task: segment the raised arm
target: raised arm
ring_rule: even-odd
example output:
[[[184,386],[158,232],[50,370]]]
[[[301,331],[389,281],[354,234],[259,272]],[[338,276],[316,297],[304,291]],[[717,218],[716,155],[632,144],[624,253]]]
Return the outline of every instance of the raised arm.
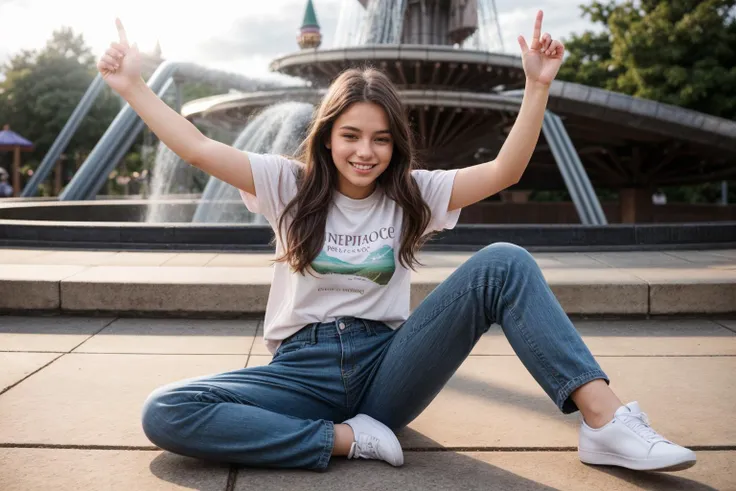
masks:
[[[246,153],[207,137],[198,130],[194,125],[163,102],[146,84],[140,76],[141,64],[140,54],[136,45],[129,46],[126,33],[119,19],[115,19],[120,41],[111,45],[99,61],[97,67],[107,84],[127,101],[131,107],[164,144],[184,160],[211,175],[251,194],[256,195],[250,162]]]
[[[496,159],[459,170],[456,174],[448,210],[466,207],[503,190],[519,181],[529,162],[538,141],[549,96],[549,88],[559,69],[564,55],[564,46],[559,40],[553,40],[549,33],[541,34],[543,13],[539,10],[535,22],[531,46],[528,46],[524,37],[520,35],[518,39],[521,48],[523,65],[526,77],[525,91],[517,118]]]

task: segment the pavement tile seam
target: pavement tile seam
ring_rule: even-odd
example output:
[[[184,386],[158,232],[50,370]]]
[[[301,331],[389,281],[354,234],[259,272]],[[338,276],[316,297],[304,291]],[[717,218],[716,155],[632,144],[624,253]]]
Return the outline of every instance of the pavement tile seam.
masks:
[[[246,357],[244,368],[248,366],[249,361],[255,345],[255,343],[258,338],[259,333],[263,325],[264,320],[262,319],[260,320],[259,320],[257,325],[255,331],[251,344],[250,348]]]
[[[77,351],[73,352],[61,351],[47,351],[25,350],[20,351],[8,350],[0,350],[1,353],[53,354],[53,353],[73,355],[140,355],[163,356],[231,356],[234,354],[230,352],[219,353],[215,352],[202,353],[196,352],[178,352],[174,353],[154,352],[129,352],[97,351],[93,352]],[[623,354],[619,355],[597,354],[595,358],[721,358],[736,357],[735,355],[729,354],[699,354],[695,355],[679,354]],[[468,357],[477,358],[516,358],[517,354],[505,354],[501,353],[493,354],[479,354],[473,353]],[[247,367],[248,360],[253,356],[270,356],[270,354],[258,354],[246,353],[247,359],[245,365]]]
[[[672,251],[662,251],[663,254],[672,258],[688,262],[689,263],[695,263],[694,261],[690,261],[685,257],[678,255],[676,252]]]
[[[206,267],[220,255],[216,254],[213,257],[206,261],[203,265],[203,267]]]
[[[736,250],[732,249],[712,249],[714,250],[709,250],[706,252],[710,255],[714,255],[730,259],[734,257],[729,253],[736,252]]]
[[[45,449],[76,450],[100,450],[123,451],[161,451],[161,448],[153,445],[141,445],[137,446],[133,445],[85,445],[63,444],[54,444],[40,443],[36,444],[32,443],[0,443],[0,448],[22,448]]]
[[[578,446],[551,446],[547,447],[543,446],[470,446],[466,447],[456,446],[430,447],[418,447],[404,446],[401,451],[408,452],[424,453],[431,452],[577,452]],[[711,452],[736,451],[736,445],[687,445],[688,448],[694,451]]]
[[[114,316],[108,323],[101,327],[98,331],[91,333],[88,337],[83,340],[77,345],[70,350],[64,353],[72,354],[79,348],[87,342],[93,338],[108,327],[112,325],[118,318]]]
[[[614,267],[609,264],[597,258],[592,256],[591,254],[585,253],[583,255],[594,261],[604,266],[611,268]]]
[[[610,268],[617,268],[615,265],[608,261],[606,261],[604,257],[594,257],[595,254],[602,254],[600,253],[590,253],[585,255],[596,261]]]
[[[104,352],[98,351],[92,352],[78,351],[80,352],[68,353],[63,354],[76,355],[139,355],[162,356],[237,356],[243,354],[241,353],[223,352],[225,353],[210,352],[206,353],[190,352],[163,353],[157,352]],[[22,352],[15,351],[14,353],[35,353],[32,351],[20,351]],[[45,352],[48,353],[55,353],[53,352]]]
[[[44,353],[59,353],[59,356],[54,358],[44,365],[35,370],[19,380],[0,391],[0,395],[4,394],[14,387],[21,383],[52,364],[64,356],[69,354],[73,354],[73,351],[81,346],[90,339],[96,335],[114,322],[116,318],[113,318],[106,324],[97,331],[91,334],[77,345],[68,351],[63,351],[59,352],[55,351],[48,351]],[[33,351],[27,351],[27,353],[33,353]]]
[[[1,396],[13,388],[17,386],[34,375],[52,364],[67,354],[65,351],[42,366],[26,375],[10,385],[0,390],[0,396]]]
[[[167,262],[174,260],[178,255],[179,254],[175,254],[171,257],[170,257],[162,262],[163,263],[159,264],[160,267],[164,267],[165,266]]]
[[[61,295],[61,283],[70,279],[79,274],[83,273],[89,269],[93,268],[95,266],[85,265],[79,265],[84,267],[80,270],[70,274],[67,276],[60,278],[57,283],[58,283],[59,289],[59,295]]]
[[[0,353],[19,353],[42,354],[48,354],[52,353],[65,354],[69,352],[65,351],[58,351],[48,350],[44,351],[40,350],[0,350]]]
[[[239,466],[235,464],[230,464],[229,468],[227,481],[225,486],[224,491],[234,491],[236,484],[239,472]]]
[[[579,449],[575,446],[457,446],[423,447],[402,446],[402,452],[428,453],[457,452],[575,452]],[[73,450],[97,450],[120,451],[162,451],[159,447],[151,445],[97,445],[89,444],[85,445],[65,444],[31,443],[0,443],[0,448],[21,448],[44,449]],[[689,449],[699,452],[713,452],[736,451],[736,445],[686,445]]]
[[[712,322],[736,334],[736,330],[732,329],[726,325],[725,325],[720,322],[716,320],[712,320]]]
[[[684,354],[625,354],[615,355],[597,354],[594,358],[701,358],[724,357],[736,357],[735,355],[729,354],[698,354],[694,355]],[[517,354],[470,354],[469,357],[517,357]]]
[[[692,264],[700,264],[699,262],[694,260],[688,259],[687,253],[693,251],[662,251],[663,254],[679,260],[685,261]],[[725,258],[726,256],[715,254],[715,251],[707,251],[708,256],[709,255]]]

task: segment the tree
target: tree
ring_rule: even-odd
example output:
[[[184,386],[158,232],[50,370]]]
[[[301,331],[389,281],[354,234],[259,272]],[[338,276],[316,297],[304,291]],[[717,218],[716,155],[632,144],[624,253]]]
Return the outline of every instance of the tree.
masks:
[[[24,50],[14,56],[0,68],[0,126],[7,123],[15,131],[34,142],[35,150],[25,158],[24,170],[36,169],[74,110],[97,73],[96,58],[85,43],[82,35],[77,35],[69,28],[64,27],[54,32],[42,50]],[[122,100],[105,84],[94,104],[75,133],[64,153],[71,159],[78,155],[82,160],[95,146],[122,106]],[[126,176],[142,172],[152,164],[147,159],[141,144],[146,138],[142,137],[136,142],[124,162],[119,174]],[[179,81],[182,85],[182,102],[222,93],[225,89],[202,83]],[[69,179],[75,170],[73,166],[67,165],[65,171],[65,181]],[[165,99],[172,107],[176,101],[173,89]],[[143,132],[149,135],[149,140],[155,139],[148,129]],[[4,156],[0,153],[0,164],[6,164]]]
[[[25,50],[14,56],[0,70],[6,78],[0,85],[0,124],[10,124],[12,129],[34,142],[35,150],[30,156],[31,167],[35,167],[43,157],[67,121],[96,74],[95,57],[85,43],[82,35],[75,35],[70,28],[62,28],[54,32],[44,48],[38,52]],[[66,150],[67,155],[72,155],[76,152],[89,153],[121,107],[121,101],[112,91],[105,87],[69,144]]]
[[[569,56],[559,73],[558,78],[671,104],[730,119],[736,119],[736,0],[628,0],[619,4],[611,0],[607,2],[594,1],[588,5],[580,5],[584,16],[603,28],[602,32],[587,31],[564,42]]]

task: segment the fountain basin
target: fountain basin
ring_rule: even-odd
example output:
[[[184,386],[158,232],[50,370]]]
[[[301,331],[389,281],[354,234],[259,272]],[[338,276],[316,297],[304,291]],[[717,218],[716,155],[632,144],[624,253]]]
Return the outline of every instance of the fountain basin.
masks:
[[[448,46],[399,44],[395,45],[370,45],[328,49],[309,49],[283,56],[272,61],[269,69],[292,76],[307,79],[317,86],[326,86],[348,66],[372,66],[382,69],[399,87],[428,88],[448,87],[488,92],[501,85],[508,88],[523,87],[525,77],[521,57],[517,56],[483,51],[461,50]]]
[[[200,200],[191,198],[162,201],[158,205],[175,208],[178,221],[163,223],[144,223],[150,200],[50,201],[11,202],[0,204],[0,247],[135,250],[220,251],[273,251],[272,241],[273,233],[269,225],[234,223],[203,224],[190,222]],[[427,251],[476,251],[489,244],[501,241],[516,243],[532,251],[586,251],[736,248],[736,221],[725,222],[654,224],[617,224],[602,226],[585,226],[578,224],[528,224],[508,225],[458,224],[455,229],[444,231],[424,246]],[[228,201],[225,206],[243,206],[242,202]]]

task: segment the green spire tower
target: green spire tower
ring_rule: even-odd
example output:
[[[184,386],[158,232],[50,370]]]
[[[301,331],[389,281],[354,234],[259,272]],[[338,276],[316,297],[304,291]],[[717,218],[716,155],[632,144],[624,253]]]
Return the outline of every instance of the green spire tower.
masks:
[[[303,21],[297,39],[299,46],[304,49],[316,48],[320,46],[322,38],[320,30],[312,0],[308,0]]]

